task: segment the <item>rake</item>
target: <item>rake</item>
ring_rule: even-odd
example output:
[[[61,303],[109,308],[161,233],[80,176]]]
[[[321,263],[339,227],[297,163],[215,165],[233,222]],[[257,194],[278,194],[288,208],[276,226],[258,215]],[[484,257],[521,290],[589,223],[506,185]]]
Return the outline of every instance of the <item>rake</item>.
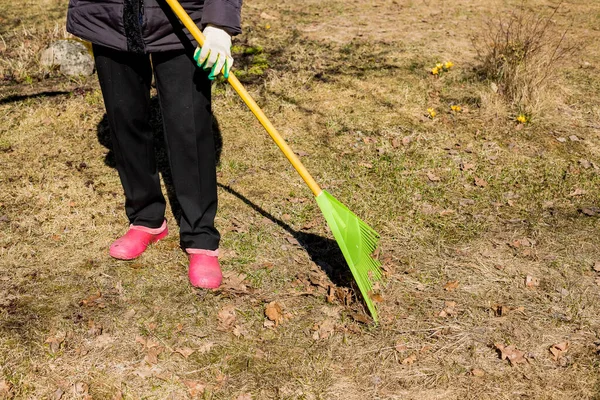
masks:
[[[227,80],[253,113],[313,193],[324,217],[351,271],[359,289],[375,323],[378,322],[377,311],[371,297],[372,283],[382,278],[381,263],[375,259],[371,255],[377,246],[379,235],[345,206],[326,191],[321,189],[293,151],[281,136],[260,108],[232,72]],[[165,0],[179,19],[196,40],[201,47],[204,42],[204,37],[202,33],[177,0]]]

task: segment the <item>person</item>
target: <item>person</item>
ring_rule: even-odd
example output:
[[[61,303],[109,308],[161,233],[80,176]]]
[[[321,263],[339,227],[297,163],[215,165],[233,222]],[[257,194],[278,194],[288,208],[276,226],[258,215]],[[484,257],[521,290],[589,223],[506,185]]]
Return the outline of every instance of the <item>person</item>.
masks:
[[[221,284],[222,274],[218,259],[219,233],[214,224],[217,207],[216,150],[212,131],[211,82],[221,71],[227,78],[233,62],[231,55],[231,37],[241,32],[241,14],[242,0],[182,0],[181,5],[203,32],[206,41],[201,49],[163,0],[70,0],[67,13],[67,31],[92,43],[96,68],[105,106],[118,173],[124,190],[126,214],[130,223],[128,231],[110,246],[109,254],[117,259],[130,260],[139,256],[152,244],[166,237],[169,231],[165,217],[166,202],[161,190],[150,122],[150,92],[153,73],[156,83],[175,195],[181,206],[180,231],[180,246],[188,253],[189,263],[188,274],[190,282],[195,287],[216,288]]]

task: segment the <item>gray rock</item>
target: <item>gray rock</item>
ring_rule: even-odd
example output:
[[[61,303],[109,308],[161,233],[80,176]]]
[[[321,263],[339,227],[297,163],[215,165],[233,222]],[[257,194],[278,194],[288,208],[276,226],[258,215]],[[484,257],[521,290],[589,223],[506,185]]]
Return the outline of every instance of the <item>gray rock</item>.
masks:
[[[59,66],[62,73],[66,75],[81,75],[90,76],[94,71],[94,61],[92,56],[84,44],[76,40],[59,40],[52,43],[47,49],[42,52],[40,61],[42,65],[48,67]]]

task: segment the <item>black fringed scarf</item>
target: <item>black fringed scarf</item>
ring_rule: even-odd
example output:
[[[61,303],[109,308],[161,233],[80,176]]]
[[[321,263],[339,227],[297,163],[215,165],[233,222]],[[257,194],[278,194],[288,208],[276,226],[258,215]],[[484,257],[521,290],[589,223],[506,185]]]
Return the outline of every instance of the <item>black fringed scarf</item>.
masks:
[[[143,10],[143,0],[124,0],[123,17],[124,28],[127,40],[128,51],[135,53],[145,53],[145,48],[142,36]]]

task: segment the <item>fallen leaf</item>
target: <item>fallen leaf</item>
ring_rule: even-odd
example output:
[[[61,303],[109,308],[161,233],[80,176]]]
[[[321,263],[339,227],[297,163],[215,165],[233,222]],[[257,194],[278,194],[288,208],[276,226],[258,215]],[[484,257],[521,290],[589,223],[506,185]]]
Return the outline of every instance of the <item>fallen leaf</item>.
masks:
[[[188,347],[185,347],[181,348],[177,348],[173,351],[183,356],[186,359],[192,354],[196,351]]]
[[[342,307],[338,306],[333,306],[335,307],[329,306],[324,306],[320,308],[320,311],[325,315],[329,317],[337,319],[339,317]]]
[[[569,342],[565,340],[565,342],[558,343],[553,345],[548,350],[552,353],[554,361],[558,361],[563,355],[563,354],[567,352],[569,346]]]
[[[596,261],[593,267],[593,270],[600,273],[600,261]]]
[[[88,332],[87,330],[88,335],[96,337],[97,336],[101,335],[103,331],[103,326],[99,324],[96,324],[94,320],[90,319],[89,321],[88,319]]]
[[[569,138],[572,141],[580,141],[580,138],[578,136],[574,135],[570,135]]]
[[[198,353],[203,354],[209,352],[214,345],[214,342],[207,341],[200,345],[197,350]]]
[[[8,383],[3,379],[1,380],[0,381],[0,394],[2,398],[7,397],[11,390],[11,385]]]
[[[188,389],[191,396],[194,397],[198,396],[204,393],[205,389],[205,385],[198,381],[195,381],[187,380],[182,382],[184,383],[184,384]]]
[[[291,244],[297,246],[301,246],[300,242],[295,238],[290,236],[287,236],[285,239]]]
[[[60,348],[60,346],[64,341],[66,337],[66,333],[60,332],[52,336],[48,337],[45,342],[49,344],[51,352],[54,353],[58,352]]]
[[[144,268],[145,265],[141,262],[139,261],[135,261],[129,265],[130,268],[135,269],[140,269]]]
[[[110,335],[106,334],[102,334],[98,336],[97,336],[94,341],[95,345],[99,347],[104,347],[113,342],[115,340]]]
[[[377,141],[376,139],[372,137],[366,136],[367,137],[363,137],[363,141],[365,144],[376,143],[377,143]]]
[[[260,15],[261,18],[269,20],[275,20],[278,18],[273,16],[272,16],[266,13],[267,12],[262,12]]]
[[[370,317],[366,315],[361,313],[357,313],[353,312],[354,313],[350,313],[350,315],[353,319],[354,321],[359,322],[364,324],[368,324],[372,322],[371,321]]]
[[[430,172],[427,173],[427,178],[432,182],[437,182],[441,181],[441,178],[438,176]]]
[[[540,282],[538,278],[528,275],[527,275],[525,279],[525,283],[527,287],[531,287],[530,288],[539,286]]]
[[[472,369],[471,371],[471,375],[477,377],[482,377],[486,374],[485,373],[483,370],[479,369]]]
[[[503,360],[508,359],[511,365],[514,365],[520,363],[524,363],[528,360],[525,359],[525,353],[519,350],[515,347],[513,345],[505,346],[499,343],[495,344],[496,349],[500,351],[501,359]]]
[[[587,160],[583,159],[581,159],[577,162],[585,169],[588,169],[592,167],[592,163]]]
[[[320,223],[318,220],[314,219],[313,220],[306,223],[301,227],[301,230],[309,230],[320,224]]]
[[[395,346],[395,350],[398,352],[402,352],[408,349],[405,343],[401,342],[397,342]]]
[[[96,306],[101,304],[103,300],[102,297],[102,293],[98,290],[97,293],[93,294],[82,300],[81,299],[80,305],[83,306],[87,306],[91,307]]]
[[[234,305],[230,304],[225,306],[221,308],[217,315],[218,319],[218,325],[217,329],[221,331],[228,331],[232,329],[235,323],[236,318],[235,309]]]
[[[216,384],[214,387],[214,389],[218,391],[219,390],[221,389],[227,380],[227,376],[224,374],[220,372],[219,372],[215,379],[216,380]]]
[[[133,371],[133,374],[143,379],[145,379],[153,376],[153,369],[150,367],[146,366],[142,366]]]
[[[64,390],[62,388],[58,388],[54,393],[53,396],[53,400],[60,400],[64,394]],[[0,393],[2,393],[2,389],[0,386]]]
[[[158,355],[163,352],[163,347],[158,346],[160,347],[156,347],[148,348],[144,359],[148,364],[153,365],[157,364],[158,362]]]
[[[475,164],[471,163],[464,163],[460,165],[460,169],[463,171],[467,171],[472,170],[475,168]]]
[[[508,313],[516,309],[513,308],[508,306],[500,305],[497,304],[491,307],[491,309],[496,317],[500,317],[508,315]]]
[[[459,281],[448,281],[444,286],[444,290],[448,291],[452,291],[456,289],[459,285]]]
[[[233,271],[226,271],[223,275],[223,282],[220,288],[222,290],[243,293],[247,292],[247,287],[244,281],[247,277],[246,274],[240,273]]]
[[[586,194],[587,193],[585,190],[578,188],[575,189],[575,190],[568,194],[570,195],[567,196],[572,197],[581,196]]]
[[[450,316],[456,315],[457,312],[455,308],[456,306],[456,302],[452,301],[446,301],[445,304],[445,308],[440,312],[438,316],[444,318]]]
[[[443,210],[439,213],[441,217],[445,216],[453,215],[457,212],[455,210],[449,209],[445,209],[447,210]]]
[[[148,338],[146,341],[146,348],[151,348],[160,347],[160,343],[156,340],[151,339],[153,338]]]
[[[417,355],[416,354],[412,354],[412,355],[402,360],[402,364],[405,365],[410,365],[414,363],[417,359]]]
[[[265,314],[269,320],[274,322],[276,327],[277,325],[278,327],[279,323],[283,320],[283,313],[281,305],[277,302],[276,301],[272,301],[265,306]]]
[[[321,271],[314,271],[314,270],[309,273],[308,277],[311,284],[324,288],[328,288],[329,286],[326,275]]]
[[[328,318],[320,322],[319,324],[315,324],[313,338],[315,340],[320,340],[325,339],[329,337],[334,334],[335,328],[335,322],[331,319]]]
[[[475,177],[474,180],[475,185],[479,187],[483,188],[487,187],[488,183],[483,179],[478,177]]]
[[[266,358],[266,354],[263,350],[259,349],[256,349],[254,356],[254,358],[258,359],[262,359],[261,360]]]
[[[525,238],[521,238],[523,239],[517,239],[510,243],[510,246],[516,249],[523,247],[531,247],[535,244],[534,243],[532,240]]]
[[[242,393],[244,394],[240,394],[236,399],[237,400],[252,400],[252,397],[250,393]]]
[[[592,216],[590,217],[597,216],[600,212],[600,208],[596,207],[584,207],[578,210],[586,216]]]
[[[86,395],[88,392],[89,388],[87,384],[83,382],[78,382],[74,385],[73,389],[76,395]]]
[[[413,137],[411,136],[406,136],[402,138],[402,144],[405,146],[409,145],[413,140]]]
[[[239,325],[235,325],[235,326],[232,332],[236,337],[248,336],[248,332],[246,328],[243,326]]]
[[[373,301],[378,303],[382,303],[384,300],[381,294],[380,294],[369,292],[369,296]]]
[[[263,327],[266,328],[274,328],[275,326],[275,322],[271,321],[267,319],[263,321]]]
[[[373,168],[373,165],[371,163],[365,162],[359,162],[358,165],[366,168],[371,169]]]
[[[122,392],[119,389],[113,396],[111,399],[112,400],[122,400],[123,398]]]

